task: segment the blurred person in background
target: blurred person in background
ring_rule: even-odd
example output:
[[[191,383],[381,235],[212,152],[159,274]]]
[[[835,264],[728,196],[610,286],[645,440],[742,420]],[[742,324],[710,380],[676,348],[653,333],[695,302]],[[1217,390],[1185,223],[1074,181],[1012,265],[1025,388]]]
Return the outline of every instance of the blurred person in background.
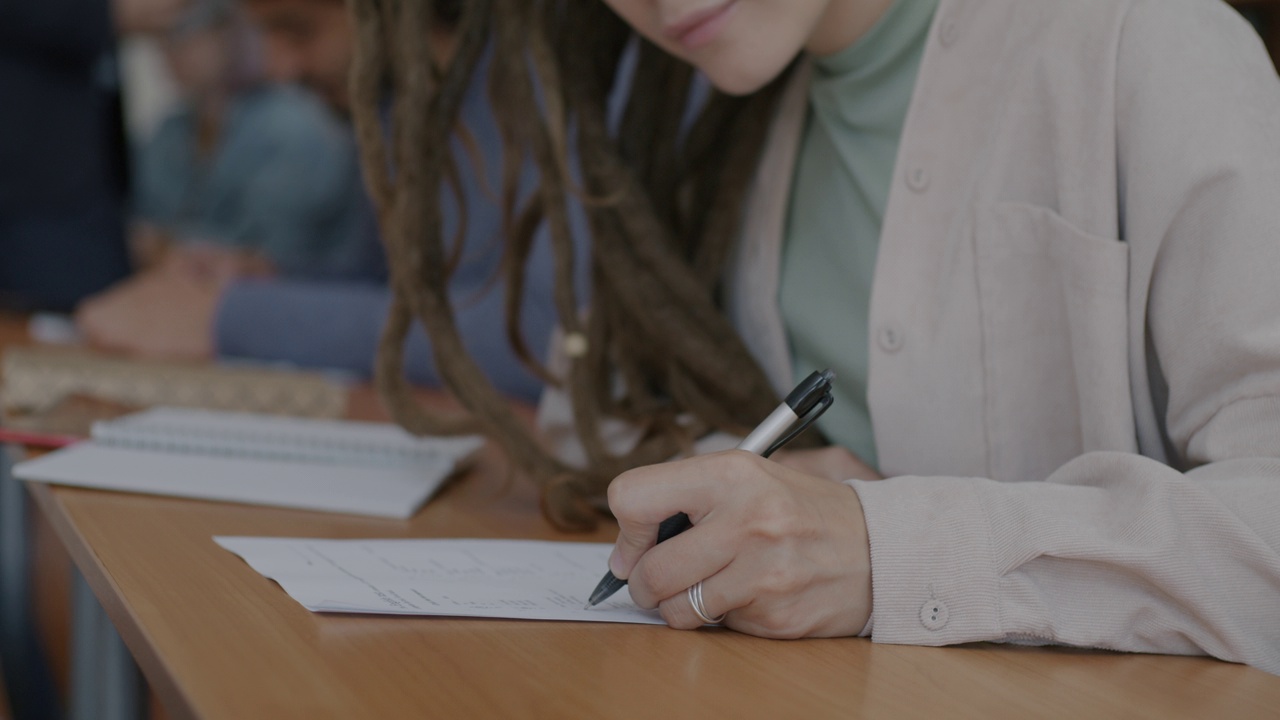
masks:
[[[291,277],[340,276],[358,271],[359,229],[364,215],[358,158],[349,130],[314,97],[295,88],[260,83],[257,42],[230,0],[193,0],[177,23],[161,39],[169,71],[184,95],[181,106],[165,119],[136,155],[134,209],[137,221],[133,236],[147,258],[173,245],[197,247],[183,254],[193,259],[201,257],[200,244],[216,245],[244,252],[245,265]]]
[[[340,369],[366,378],[372,374],[378,343],[391,300],[384,257],[370,200],[362,190],[354,194],[364,210],[352,270],[337,278],[266,277],[240,253],[206,248],[197,262],[171,262],[83,305],[77,313],[78,326],[95,345],[141,356],[200,359],[218,356],[289,362],[303,366]],[[469,90],[459,118],[469,142],[454,141],[462,203],[451,193],[442,202],[448,234],[461,234],[460,261],[452,275],[450,288],[464,342],[499,388],[515,398],[534,400],[543,384],[512,351],[505,322],[506,284],[495,280],[502,261],[502,216],[497,195],[502,171],[502,142],[481,81]],[[314,92],[343,117],[349,105],[347,78],[354,49],[354,30],[343,0],[240,0],[240,5],[263,32],[265,73],[273,80],[299,84]],[[542,238],[535,245],[521,302],[524,310],[520,329],[534,357],[544,357],[556,319],[551,300],[552,269],[550,249]],[[426,335],[416,327],[406,347],[405,367],[412,382],[432,386],[440,384]],[[436,0],[439,34],[432,46],[442,48],[458,9],[456,1]],[[533,187],[532,168],[526,168],[524,187]]]
[[[127,178],[119,92],[114,65],[115,33],[142,30],[167,22],[176,12],[178,0],[41,0],[0,2],[0,303],[9,308],[63,310],[125,275],[129,269],[123,231]]]

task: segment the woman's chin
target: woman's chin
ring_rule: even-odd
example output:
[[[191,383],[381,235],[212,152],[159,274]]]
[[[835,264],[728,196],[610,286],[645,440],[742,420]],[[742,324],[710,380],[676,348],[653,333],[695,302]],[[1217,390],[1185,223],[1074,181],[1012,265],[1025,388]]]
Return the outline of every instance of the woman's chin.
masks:
[[[736,66],[728,65],[722,68],[702,68],[703,72],[717,89],[726,94],[736,96],[742,96],[751,94],[766,86],[782,72],[782,67],[773,71],[755,71],[751,67],[740,65]]]

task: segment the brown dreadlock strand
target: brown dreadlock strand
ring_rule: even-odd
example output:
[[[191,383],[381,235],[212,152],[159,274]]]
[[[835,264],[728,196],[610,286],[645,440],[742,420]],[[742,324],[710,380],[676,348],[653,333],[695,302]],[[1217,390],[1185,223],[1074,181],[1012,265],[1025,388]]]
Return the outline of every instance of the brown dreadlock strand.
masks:
[[[767,379],[717,305],[718,281],[739,228],[742,206],[783,80],[746,99],[713,94],[684,138],[682,128],[692,75],[690,68],[643,42],[617,139],[610,135],[605,109],[632,32],[598,0],[437,0],[457,21],[457,53],[442,71],[434,66],[428,45],[433,11],[420,0],[349,0],[358,30],[358,52],[352,79],[353,101],[365,172],[376,203],[392,271],[394,301],[379,352],[378,386],[395,418],[415,433],[482,430],[497,439],[542,488],[544,512],[561,528],[590,528],[610,480],[624,469],[665,460],[713,428],[742,433],[772,410],[777,400]],[[447,291],[448,267],[440,215],[441,187],[456,169],[449,145],[463,96],[486,45],[491,49],[489,88],[505,151],[501,192],[506,238],[502,275],[507,287],[508,335],[516,352],[535,372],[567,389],[587,461],[585,468],[572,468],[548,454],[519,422],[461,343]],[[570,358],[565,377],[555,378],[534,359],[519,329],[527,259],[540,228],[545,228],[554,257],[554,304],[564,332],[585,339],[585,352]],[[437,419],[412,402],[403,375],[403,345],[414,317],[427,329],[442,378],[471,415],[462,422]],[[584,317],[574,289],[575,255],[567,204],[575,197],[584,205],[593,239],[591,312]],[[619,418],[643,428],[636,447],[617,456],[601,440],[601,422]],[[395,87],[390,148],[378,116],[379,94],[387,77]],[[532,196],[520,197],[520,168],[531,159],[540,173]],[[570,171],[570,143],[577,149],[579,178]]]

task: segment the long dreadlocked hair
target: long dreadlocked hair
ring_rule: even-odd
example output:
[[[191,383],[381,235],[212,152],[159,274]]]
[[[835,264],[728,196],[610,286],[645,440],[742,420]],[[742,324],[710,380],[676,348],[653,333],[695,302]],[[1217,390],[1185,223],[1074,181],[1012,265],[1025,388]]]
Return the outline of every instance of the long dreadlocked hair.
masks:
[[[610,479],[629,468],[664,461],[714,429],[742,433],[768,414],[778,401],[768,380],[718,306],[718,282],[739,228],[742,205],[783,80],[746,99],[712,93],[686,134],[683,130],[693,70],[643,42],[618,132],[610,134],[607,102],[633,32],[598,0],[348,0],[359,35],[352,81],[353,108],[367,182],[376,205],[392,273],[393,300],[379,350],[376,384],[392,416],[413,433],[436,434],[482,431],[495,438],[541,488],[545,515],[564,530],[593,528]],[[506,233],[501,275],[507,286],[507,332],[515,352],[540,377],[567,390],[588,464],[574,468],[545,451],[464,348],[447,292],[451,260],[442,228],[441,189],[458,178],[449,146],[461,103],[486,47],[490,49],[489,91],[505,149],[501,191]],[[545,225],[554,254],[554,303],[570,355],[567,373],[557,378],[534,356],[519,329],[526,263],[536,235]],[[412,399],[403,372],[403,346],[415,318],[430,336],[441,378],[470,414],[462,420],[431,415]],[[583,315],[575,289],[575,256],[566,204],[576,196],[585,207],[592,238],[590,313]],[[600,438],[604,418],[619,418],[644,430],[631,451],[616,456]],[[430,41],[443,22],[453,26],[454,55],[448,63],[436,64]],[[529,158],[538,166],[540,184],[529,198],[518,193],[520,170]],[[378,113],[389,80],[393,101],[389,136]],[[569,145],[574,143],[582,187],[571,176]]]

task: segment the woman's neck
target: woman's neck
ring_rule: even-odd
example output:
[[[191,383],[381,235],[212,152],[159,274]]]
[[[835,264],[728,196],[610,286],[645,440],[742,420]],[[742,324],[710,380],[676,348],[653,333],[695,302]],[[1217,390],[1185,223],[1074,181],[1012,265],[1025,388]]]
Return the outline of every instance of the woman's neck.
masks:
[[[881,18],[895,0],[830,0],[826,11],[823,15],[805,47],[808,52],[821,56],[833,55],[851,46],[864,36]],[[901,0],[908,3],[912,0]]]

